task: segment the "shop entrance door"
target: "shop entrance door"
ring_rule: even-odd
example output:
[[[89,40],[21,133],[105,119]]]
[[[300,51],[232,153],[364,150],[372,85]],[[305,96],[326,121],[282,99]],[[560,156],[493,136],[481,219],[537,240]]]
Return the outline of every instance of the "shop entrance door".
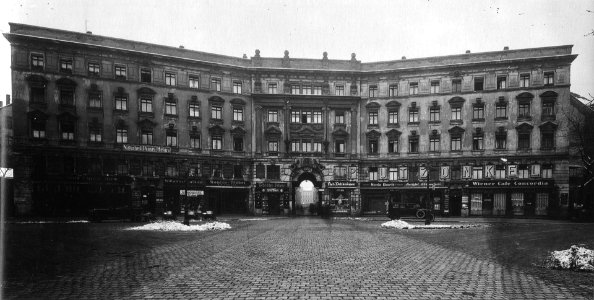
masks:
[[[461,216],[461,212],[462,204],[461,194],[456,193],[452,193],[451,195],[450,193],[450,212],[452,216]]]
[[[281,194],[279,193],[269,193],[268,196],[268,213],[271,215],[279,215],[281,210],[280,206],[281,202]]]

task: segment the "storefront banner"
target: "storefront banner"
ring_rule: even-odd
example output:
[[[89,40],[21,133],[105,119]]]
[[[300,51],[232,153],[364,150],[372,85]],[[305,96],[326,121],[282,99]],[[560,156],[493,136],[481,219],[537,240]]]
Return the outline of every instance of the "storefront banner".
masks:
[[[424,166],[420,166],[419,169],[419,179],[427,179],[428,173],[428,169]]]
[[[207,186],[221,186],[226,187],[224,186],[235,187],[246,187],[250,186],[250,182],[248,181],[225,180],[207,180],[206,183]]]
[[[485,172],[484,177],[490,179],[495,177],[495,165],[486,165],[485,168]]]
[[[450,166],[441,166],[440,169],[440,179],[443,180],[449,180],[450,178]]]
[[[553,181],[546,181],[542,180],[534,181],[525,181],[514,180],[510,181],[470,181],[469,184],[470,187],[501,187],[505,188],[512,187],[553,187],[554,185]]]
[[[465,179],[471,179],[472,175],[472,166],[463,166],[462,169],[462,178]]]
[[[361,182],[360,185],[361,188],[422,188],[427,189],[427,182],[415,182],[411,183],[395,182]],[[429,184],[429,188],[435,189],[436,188],[444,188],[443,184],[439,182],[433,182]]]
[[[356,188],[357,186],[357,182],[351,181],[330,181],[326,183],[326,187],[329,188]]]

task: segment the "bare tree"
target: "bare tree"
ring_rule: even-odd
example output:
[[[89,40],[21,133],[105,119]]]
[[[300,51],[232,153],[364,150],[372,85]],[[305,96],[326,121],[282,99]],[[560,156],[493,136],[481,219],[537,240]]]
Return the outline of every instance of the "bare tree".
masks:
[[[570,143],[570,153],[579,155],[582,161],[584,170],[584,182],[582,188],[594,183],[594,99],[591,95],[584,97],[571,92],[571,100],[573,104],[569,110],[564,112],[568,123],[568,136]]]

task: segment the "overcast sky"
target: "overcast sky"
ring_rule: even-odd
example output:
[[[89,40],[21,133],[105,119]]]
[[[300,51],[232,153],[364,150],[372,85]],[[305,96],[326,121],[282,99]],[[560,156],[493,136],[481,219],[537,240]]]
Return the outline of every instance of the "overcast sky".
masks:
[[[47,0],[43,1],[21,0],[2,0],[0,31],[9,32],[8,21],[82,32],[88,30],[96,34],[172,46],[182,45],[189,49],[240,57],[244,54],[253,57],[255,49],[259,49],[263,57],[282,57],[284,50],[288,50],[293,58],[322,58],[322,53],[327,50],[329,59],[350,59],[351,53],[356,53],[358,59],[365,62],[401,59],[402,55],[411,58],[459,54],[469,50],[479,52],[502,50],[505,45],[513,49],[573,44],[573,53],[580,54],[572,65],[571,79],[572,91],[583,95],[594,94],[594,0],[554,1],[550,0],[528,1],[507,0],[497,1],[435,1],[361,1],[279,0],[261,1],[199,0],[177,1],[149,0],[134,1],[112,0]],[[0,95],[10,94],[10,48],[6,39],[0,38]]]

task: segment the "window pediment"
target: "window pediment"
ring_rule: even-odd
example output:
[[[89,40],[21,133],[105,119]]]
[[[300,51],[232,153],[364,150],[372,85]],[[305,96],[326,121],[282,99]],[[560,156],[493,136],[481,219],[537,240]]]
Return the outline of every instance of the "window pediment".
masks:
[[[379,109],[380,105],[376,102],[371,102],[367,104],[364,106],[368,109]]]
[[[557,129],[558,125],[552,122],[548,121],[540,125],[539,126],[540,130],[543,131],[554,131]]]
[[[388,108],[396,108],[396,109],[400,108],[401,105],[402,104],[397,101],[391,101],[386,104],[387,109]]]
[[[225,100],[222,98],[218,96],[213,96],[208,99],[209,103],[218,104],[224,104]]]
[[[116,121],[115,126],[117,128],[124,129],[122,128],[127,128],[127,124],[126,123],[123,119],[120,119]]]
[[[213,135],[220,135],[224,134],[225,130],[224,128],[219,125],[213,125],[208,128],[210,134]]]
[[[464,129],[458,126],[455,126],[451,128],[447,131],[452,135],[462,135],[465,131]]]
[[[233,105],[244,106],[246,105],[246,103],[243,99],[235,98],[231,100],[230,99],[230,103]]]
[[[63,112],[57,116],[57,119],[61,121],[74,121],[78,119],[77,117],[68,112]]]
[[[230,131],[233,136],[243,136],[245,135],[247,131],[243,128],[239,126],[234,128]]]
[[[449,102],[451,106],[462,106],[465,101],[465,99],[457,96],[455,97],[454,97],[449,100],[448,99],[448,104]]]
[[[278,128],[275,126],[271,126],[267,129],[266,129],[264,133],[266,137],[280,137],[282,133],[282,131]]]
[[[376,139],[380,137],[381,133],[375,130],[372,130],[366,133],[367,138],[374,139]]]
[[[345,137],[349,135],[349,133],[345,130],[343,128],[339,128],[332,132],[332,135],[335,137]]]
[[[61,78],[56,81],[56,85],[60,86],[69,87],[76,87],[77,85],[78,84],[74,81],[68,78]]]
[[[142,87],[137,90],[138,95],[155,95],[156,93],[155,91],[147,87]]]
[[[142,119],[142,120],[138,122],[138,126],[143,129],[152,129],[156,124],[156,123],[150,120],[146,119]]]
[[[386,136],[388,136],[388,138],[399,138],[402,133],[401,131],[394,129],[392,129],[387,132],[386,131]]]
[[[34,110],[29,112],[28,113],[29,118],[36,120],[44,121],[47,120],[48,116],[47,114],[43,112],[38,110]]]
[[[523,123],[517,126],[516,125],[516,130],[522,132],[528,132],[532,130],[533,128],[533,126],[527,123]]]
[[[32,85],[39,86],[46,86],[48,81],[45,77],[38,75],[30,75],[26,77],[26,81],[28,82]]]
[[[534,95],[530,93],[526,92],[524,92],[516,96],[516,99],[521,102],[531,102],[534,97]]]

